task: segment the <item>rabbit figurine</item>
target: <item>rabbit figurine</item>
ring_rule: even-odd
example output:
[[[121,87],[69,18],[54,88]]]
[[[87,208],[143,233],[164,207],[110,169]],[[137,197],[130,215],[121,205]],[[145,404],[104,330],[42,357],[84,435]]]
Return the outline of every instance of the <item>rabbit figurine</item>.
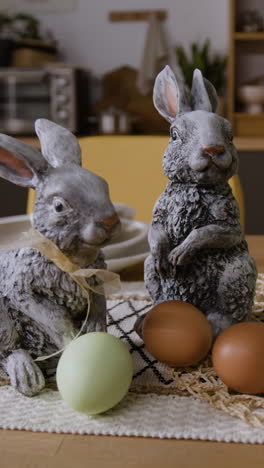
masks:
[[[163,159],[163,170],[169,181],[165,190],[161,195],[154,206],[152,222],[149,233],[150,254],[145,261],[145,283],[154,304],[170,300],[180,300],[193,304],[205,314],[211,325],[215,337],[227,327],[246,318],[252,306],[256,280],[256,270],[254,262],[249,254],[246,242],[241,231],[238,206],[227,181],[237,171],[238,161],[237,152],[232,142],[232,130],[229,122],[215,113],[217,106],[217,94],[212,84],[204,78],[198,68],[194,72],[191,92],[185,89],[182,83],[178,82],[171,68],[167,65],[157,76],[154,87],[154,105],[162,116],[169,121],[171,137]],[[144,316],[138,319],[134,328],[141,336]]]
[[[46,119],[38,119],[34,125],[41,144],[41,152],[26,144],[6,135],[0,134],[0,176],[16,184],[36,189],[37,196],[33,216],[33,227],[55,244],[69,260],[83,268],[106,268],[103,255],[99,249],[119,230],[120,222],[109,196],[108,184],[102,178],[81,167],[81,152],[77,138],[66,129]],[[33,247],[0,252],[0,364],[9,377],[12,386],[24,395],[32,396],[38,393],[45,385],[45,375],[51,367],[56,367],[57,357],[37,364],[34,359],[42,355],[48,355],[67,345],[76,335],[86,315],[87,307],[87,299],[81,289],[68,274],[62,271],[50,260]],[[95,293],[90,293],[91,304],[87,325],[84,331],[106,331],[106,304],[105,297]],[[88,281],[92,286],[98,280],[93,276]]]

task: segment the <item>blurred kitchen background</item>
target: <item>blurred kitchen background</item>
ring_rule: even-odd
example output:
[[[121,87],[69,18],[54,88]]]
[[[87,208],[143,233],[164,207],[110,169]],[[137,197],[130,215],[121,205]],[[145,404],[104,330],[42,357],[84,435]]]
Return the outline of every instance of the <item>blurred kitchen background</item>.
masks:
[[[121,134],[168,135],[168,126],[153,107],[151,96],[154,78],[160,69],[168,62],[189,85],[193,70],[197,66],[215,86],[220,97],[219,113],[230,119],[234,127],[235,143],[239,150],[240,160],[239,172],[245,196],[247,234],[264,234],[264,216],[262,212],[264,164],[264,0],[258,0],[124,0],[99,0],[95,2],[84,0],[0,0],[0,131],[34,143],[34,119],[41,117],[47,117],[70,129],[78,136]],[[27,191],[0,179],[0,217],[25,213]]]

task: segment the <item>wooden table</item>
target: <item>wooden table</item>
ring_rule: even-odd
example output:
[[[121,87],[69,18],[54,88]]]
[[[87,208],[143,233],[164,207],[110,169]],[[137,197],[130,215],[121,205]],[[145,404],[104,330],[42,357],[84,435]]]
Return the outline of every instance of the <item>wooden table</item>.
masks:
[[[63,434],[36,433],[21,431],[0,430],[0,468],[78,468],[82,467],[101,468],[209,468],[264,468],[264,445],[259,445],[183,440],[179,440],[102,436],[86,436]],[[250,250],[257,264],[259,272],[264,272],[264,235],[262,236],[251,236],[247,238]]]

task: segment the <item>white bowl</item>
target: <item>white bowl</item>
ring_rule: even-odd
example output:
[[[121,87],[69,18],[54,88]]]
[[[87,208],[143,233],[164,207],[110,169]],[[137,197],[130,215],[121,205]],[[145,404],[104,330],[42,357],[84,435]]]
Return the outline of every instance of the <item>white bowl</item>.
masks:
[[[252,113],[258,113],[263,111],[264,97],[264,85],[243,85],[238,88],[238,96],[241,102],[245,104],[246,104],[246,108],[247,112]]]
[[[123,270],[123,269],[131,267],[138,264],[143,263],[149,254],[149,252],[147,251],[136,255],[132,255],[127,257],[120,258],[106,259],[107,268],[111,271],[117,273]]]

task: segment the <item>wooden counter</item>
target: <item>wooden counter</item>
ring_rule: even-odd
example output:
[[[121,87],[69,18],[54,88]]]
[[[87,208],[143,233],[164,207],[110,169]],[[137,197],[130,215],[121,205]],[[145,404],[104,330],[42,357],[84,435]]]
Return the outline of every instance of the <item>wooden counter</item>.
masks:
[[[260,445],[243,444],[181,440],[155,439],[105,436],[88,436],[23,432],[15,431],[0,431],[0,464],[1,468],[263,468],[264,452],[264,446]]]

